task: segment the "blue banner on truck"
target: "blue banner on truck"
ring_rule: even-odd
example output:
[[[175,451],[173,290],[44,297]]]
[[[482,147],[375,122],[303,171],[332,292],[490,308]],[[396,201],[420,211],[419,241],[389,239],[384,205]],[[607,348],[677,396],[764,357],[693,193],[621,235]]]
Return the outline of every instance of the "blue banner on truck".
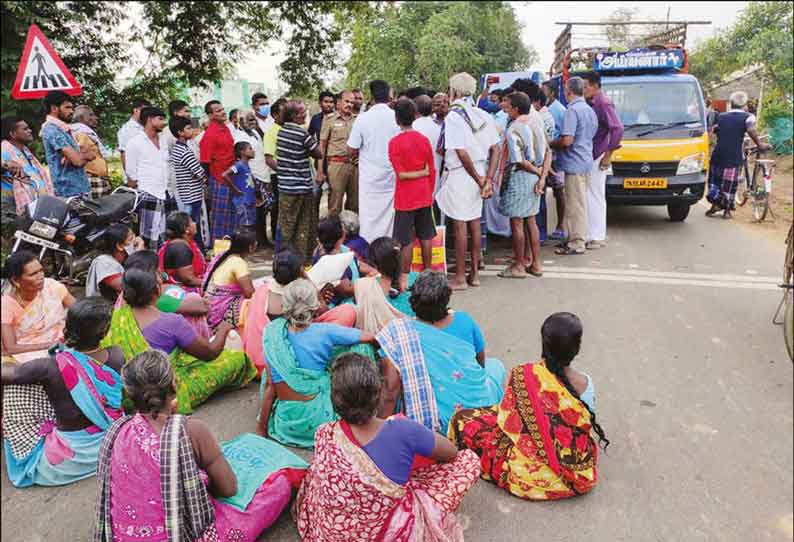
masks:
[[[652,70],[675,70],[683,68],[685,61],[684,51],[677,49],[655,50],[638,49],[625,52],[607,52],[595,54],[593,67],[594,71],[629,71]]]

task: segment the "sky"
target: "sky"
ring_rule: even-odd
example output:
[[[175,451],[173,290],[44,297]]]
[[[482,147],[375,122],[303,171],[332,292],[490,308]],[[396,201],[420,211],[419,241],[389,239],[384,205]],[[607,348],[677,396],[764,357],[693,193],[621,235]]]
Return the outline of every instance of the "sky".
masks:
[[[531,67],[546,72],[553,61],[553,44],[563,27],[554,23],[558,21],[600,21],[621,7],[638,9],[634,20],[666,20],[669,8],[670,20],[688,20],[711,21],[710,25],[689,27],[687,47],[690,48],[699,41],[712,35],[716,30],[731,25],[748,2],[649,2],[511,2],[523,27],[522,36],[525,44],[534,47],[540,56],[540,61]],[[278,45],[269,47],[265,52],[251,55],[237,67],[238,75],[250,81],[263,82],[271,94],[279,95],[286,91],[278,76],[278,66],[285,56]]]

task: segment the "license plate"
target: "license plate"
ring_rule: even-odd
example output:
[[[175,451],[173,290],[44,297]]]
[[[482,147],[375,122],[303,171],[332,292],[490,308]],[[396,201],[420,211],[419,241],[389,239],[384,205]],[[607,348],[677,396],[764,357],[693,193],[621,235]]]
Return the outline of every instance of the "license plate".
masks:
[[[55,250],[60,249],[58,244],[29,234],[20,230],[16,230],[14,233],[14,237],[23,241],[33,244],[46,247]]]
[[[667,178],[625,178],[623,182],[623,187],[627,189],[666,189],[668,186],[668,182]]]

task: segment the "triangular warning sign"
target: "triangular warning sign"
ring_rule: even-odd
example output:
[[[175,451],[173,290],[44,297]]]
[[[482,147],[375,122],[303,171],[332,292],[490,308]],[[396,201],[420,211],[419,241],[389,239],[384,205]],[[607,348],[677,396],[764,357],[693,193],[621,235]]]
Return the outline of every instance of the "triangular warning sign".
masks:
[[[50,91],[59,90],[73,96],[82,94],[82,89],[36,24],[32,24],[28,32],[25,45],[11,94],[14,99],[21,100],[42,98]]]

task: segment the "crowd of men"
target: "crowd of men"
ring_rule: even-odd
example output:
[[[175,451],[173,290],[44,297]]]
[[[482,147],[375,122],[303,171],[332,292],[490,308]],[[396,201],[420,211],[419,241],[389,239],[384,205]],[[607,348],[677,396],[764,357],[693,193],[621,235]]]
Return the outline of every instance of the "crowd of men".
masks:
[[[548,184],[555,195],[558,223],[548,237],[560,240],[559,254],[578,254],[606,243],[605,177],[612,152],[619,147],[623,129],[608,97],[600,91],[600,77],[594,72],[569,79],[564,89],[568,109],[558,101],[556,83],[518,79],[509,88],[490,91],[490,80],[478,99],[476,78],[464,73],[451,76],[448,94],[417,87],[397,94],[384,80],[371,81],[367,106],[361,89],[319,93],[319,111],[307,121],[307,106],[302,100],[281,98],[272,103],[264,93],[253,94],[250,111],[226,110],[218,100],[206,102],[200,131],[193,128],[191,107],[183,100],[172,101],[164,111],[143,99],[133,99],[131,117],[118,129],[117,144],[126,185],[140,191],[140,235],[153,250],[162,242],[167,213],[177,208],[189,213],[198,227],[197,241],[204,250],[241,227],[255,228],[261,243],[269,243],[267,218],[275,247],[290,245],[302,251],[308,263],[315,247],[321,200],[326,193],[328,214],[335,215],[345,209],[360,213],[361,236],[368,241],[390,235],[408,248],[419,238],[425,257],[439,221],[450,220],[454,234],[457,266],[452,286],[457,289],[479,285],[481,222],[489,232],[512,236],[515,261],[499,276],[521,279],[528,274],[540,276],[539,245],[545,234],[545,189]],[[28,158],[24,170],[35,182],[25,185],[28,200],[48,191],[62,197],[86,195],[96,198],[109,193],[108,149],[97,133],[97,115],[64,93],[55,90],[44,98],[46,118],[40,131],[49,172]],[[3,122],[4,169],[19,174],[19,154],[25,158],[32,135],[24,120],[9,116]],[[472,266],[467,276],[464,264],[469,242]],[[526,135],[508,128],[528,125]],[[6,142],[17,149],[17,156],[6,152]],[[510,133],[519,146],[512,152]],[[530,185],[523,184],[526,171]]]

